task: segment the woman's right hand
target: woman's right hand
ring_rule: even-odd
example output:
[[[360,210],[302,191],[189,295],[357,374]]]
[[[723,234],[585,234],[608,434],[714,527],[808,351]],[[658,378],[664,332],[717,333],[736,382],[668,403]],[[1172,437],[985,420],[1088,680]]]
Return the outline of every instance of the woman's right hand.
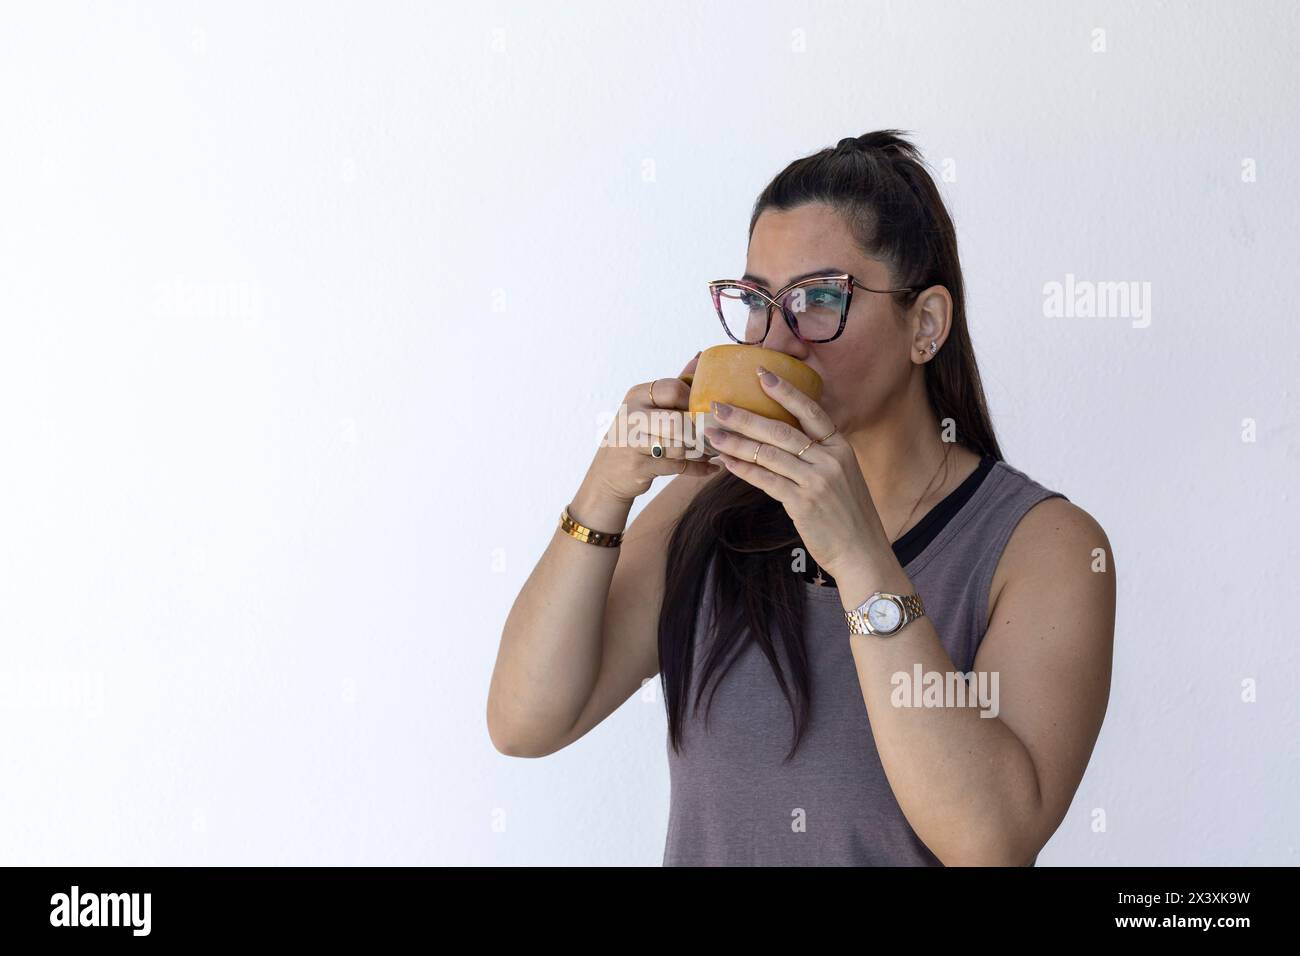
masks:
[[[680,377],[694,372],[699,356],[698,352],[676,378],[662,378],[633,386],[625,396],[627,435],[620,434],[620,419],[616,418],[595,456],[587,478],[613,499],[630,504],[635,498],[649,489],[657,476],[684,475],[706,477],[720,473],[720,466],[708,463],[706,455],[701,453],[702,441],[697,445],[687,444],[689,384]],[[657,459],[651,455],[651,445],[656,441],[663,446],[663,456]]]

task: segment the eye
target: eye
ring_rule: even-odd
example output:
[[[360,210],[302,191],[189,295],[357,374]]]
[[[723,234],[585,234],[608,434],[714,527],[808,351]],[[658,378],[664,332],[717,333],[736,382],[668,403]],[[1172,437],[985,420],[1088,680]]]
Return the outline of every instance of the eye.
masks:
[[[838,306],[843,300],[843,292],[839,288],[826,286],[828,287],[812,287],[807,292],[807,301],[810,306]]]

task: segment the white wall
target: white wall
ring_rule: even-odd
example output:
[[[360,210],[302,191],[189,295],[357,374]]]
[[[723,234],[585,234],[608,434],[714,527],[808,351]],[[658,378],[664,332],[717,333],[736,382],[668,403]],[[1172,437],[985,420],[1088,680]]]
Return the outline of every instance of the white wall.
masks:
[[[870,129],[901,125],[954,180],[942,183],[960,233],[976,347],[1008,460],[1095,514],[1115,546],[1121,592],[1111,708],[1087,777],[1039,864],[1296,863],[1297,756],[1297,320],[1291,302],[1298,258],[1296,6],[1282,3],[1183,4],[663,3],[648,4],[235,4],[7,5],[0,26],[0,397],[5,453],[0,475],[0,860],[17,864],[659,864],[668,807],[662,702],[635,698],[581,742],[544,761],[503,758],[490,746],[483,717],[487,685],[504,617],[594,454],[598,423],[631,384],[671,373],[720,336],[703,283],[742,266],[748,210],[762,185],[790,159]],[[1151,320],[1046,317],[1043,287],[1066,278],[1151,283]],[[622,299],[610,302],[591,275],[616,274]],[[1243,680],[1257,680],[1257,702],[1241,702]]]

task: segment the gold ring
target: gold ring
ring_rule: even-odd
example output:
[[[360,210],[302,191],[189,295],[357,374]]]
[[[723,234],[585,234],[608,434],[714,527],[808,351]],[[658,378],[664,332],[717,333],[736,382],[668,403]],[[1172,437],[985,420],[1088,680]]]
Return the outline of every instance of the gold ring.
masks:
[[[825,436],[821,438],[814,440],[818,443],[823,442],[834,434],[837,429],[837,426],[833,425],[831,432]]]
[[[752,461],[756,464],[758,455],[763,443],[761,442],[757,442],[755,451],[753,455]]]
[[[810,439],[808,443],[797,453],[797,457],[802,458],[803,453],[811,446],[814,442]]]
[[[689,460],[683,457],[683,465],[682,469],[681,474],[685,474],[689,464]]]
[[[656,381],[652,381],[649,388],[650,404],[654,407],[659,407],[655,401],[653,395],[653,387]]]

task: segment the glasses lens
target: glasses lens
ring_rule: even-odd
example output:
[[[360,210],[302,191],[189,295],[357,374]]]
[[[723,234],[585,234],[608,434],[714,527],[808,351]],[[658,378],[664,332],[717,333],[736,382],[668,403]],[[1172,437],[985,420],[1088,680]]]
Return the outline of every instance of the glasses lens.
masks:
[[[760,343],[766,335],[769,302],[764,297],[743,286],[728,285],[714,288],[715,305],[730,335],[739,342],[750,344]]]
[[[830,339],[838,333],[849,296],[847,281],[836,279],[819,279],[806,285],[801,285],[787,292],[781,302],[784,309],[794,317],[800,337],[813,341]]]

